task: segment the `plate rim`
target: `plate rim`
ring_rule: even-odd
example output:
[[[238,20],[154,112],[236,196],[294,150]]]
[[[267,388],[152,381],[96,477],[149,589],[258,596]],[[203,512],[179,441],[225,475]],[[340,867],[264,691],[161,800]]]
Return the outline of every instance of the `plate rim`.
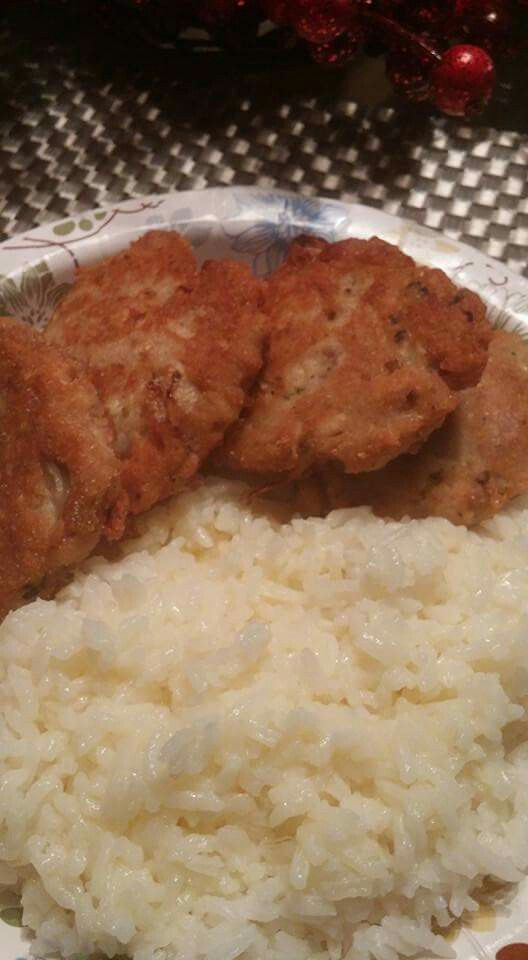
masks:
[[[281,197],[291,201],[304,201],[308,204],[321,205],[359,216],[366,213],[371,217],[380,219],[396,228],[403,225],[412,232],[431,239],[443,239],[461,252],[473,257],[484,266],[499,267],[508,279],[528,291],[528,278],[514,270],[502,261],[490,256],[465,241],[448,236],[438,229],[422,225],[410,218],[387,212],[373,205],[364,204],[349,200],[319,195],[305,195],[281,188],[234,184],[214,186],[197,189],[140,195],[106,203],[37,225],[28,231],[21,231],[0,241],[0,275],[4,254],[12,252],[24,252],[23,241],[45,240],[39,236],[42,231],[53,232],[55,228],[70,221],[76,224],[83,219],[96,219],[96,214],[103,214],[141,212],[147,209],[155,210],[177,198],[182,200],[200,197],[220,197],[234,195],[263,200],[272,197]],[[57,249],[87,243],[92,237],[85,234],[78,234],[65,241],[57,243]],[[33,250],[34,254],[28,257],[28,263],[42,259],[37,256],[37,247],[26,245],[25,251]],[[228,219],[252,220],[249,205],[246,212]],[[139,210],[126,209],[139,204]],[[205,219],[200,215],[193,222]],[[154,227],[144,226],[142,232]]]
[[[288,242],[301,232],[320,234],[330,240],[377,235],[397,245],[419,263],[444,270],[457,284],[479,293],[486,304],[492,326],[515,330],[528,340],[528,278],[463,241],[393,213],[347,199],[310,195],[280,188],[231,184],[133,197],[107,203],[33,228],[0,241],[0,313],[17,315],[42,328],[50,314],[46,304],[36,319],[28,304],[26,311],[20,307],[20,294],[24,285],[34,299],[36,288],[46,287],[40,300],[57,298],[62,284],[72,282],[77,267],[113,254],[150,229],[179,229],[200,247],[198,254],[202,259],[209,245],[209,256],[214,256],[214,237],[221,239],[222,231],[231,255],[249,261],[260,276],[278,267]],[[257,249],[263,234],[267,236]]]

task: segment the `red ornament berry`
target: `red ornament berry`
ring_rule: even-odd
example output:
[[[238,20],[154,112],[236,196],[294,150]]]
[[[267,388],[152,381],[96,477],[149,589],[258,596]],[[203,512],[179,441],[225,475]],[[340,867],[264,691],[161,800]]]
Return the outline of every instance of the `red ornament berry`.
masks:
[[[426,3],[408,4],[409,9],[405,8],[404,14],[405,18],[409,20],[411,27],[426,34],[437,32],[442,29],[447,19],[449,11],[445,0],[430,0]]]
[[[489,100],[493,91],[495,76],[494,64],[487,52],[479,47],[468,45],[457,45],[452,47],[443,55],[441,63],[433,70],[432,77],[433,94],[436,105],[445,113],[455,116],[462,116],[479,111]]]
[[[454,11],[454,30],[461,35],[487,48],[503,45],[511,36],[512,20],[509,4],[503,0],[456,0]]]
[[[348,32],[330,43],[324,44],[310,44],[309,49],[313,60],[318,64],[333,68],[339,68],[351,60],[357,53],[363,41],[362,31],[358,30],[354,32]]]
[[[261,0],[261,6],[266,17],[277,25],[287,25],[290,21],[291,17],[291,13],[289,9],[290,5],[288,0]]]
[[[291,21],[296,31],[302,38],[315,45],[327,44],[332,42],[344,33],[354,17],[356,11],[354,0],[291,0]]]

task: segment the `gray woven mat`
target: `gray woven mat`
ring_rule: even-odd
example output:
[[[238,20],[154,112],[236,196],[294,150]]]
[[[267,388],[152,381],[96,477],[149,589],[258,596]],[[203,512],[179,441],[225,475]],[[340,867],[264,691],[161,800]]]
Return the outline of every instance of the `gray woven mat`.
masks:
[[[317,94],[282,89],[280,78],[274,78],[275,90],[241,89],[203,86],[193,95],[183,94],[179,84],[150,68],[149,73],[97,66],[48,40],[35,51],[28,37],[12,33],[12,24],[4,29],[0,76],[4,96],[0,116],[0,231],[6,236],[99,204],[148,193],[234,183],[281,187],[363,202],[413,219],[471,243],[528,274],[528,196],[526,188],[528,134],[430,117],[386,103],[368,107],[336,95],[335,80]]]

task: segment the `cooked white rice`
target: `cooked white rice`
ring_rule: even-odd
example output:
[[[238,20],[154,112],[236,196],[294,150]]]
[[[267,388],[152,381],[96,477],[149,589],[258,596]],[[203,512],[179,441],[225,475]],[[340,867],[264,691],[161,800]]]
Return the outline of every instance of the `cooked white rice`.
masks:
[[[119,562],[95,559],[55,603],[38,601],[9,616],[0,629],[0,883],[20,889],[26,924],[36,931],[35,952],[128,954],[136,960],[338,960],[388,960],[429,950],[443,957],[453,953],[439,932],[464,911],[476,909],[475,895],[486,876],[515,882],[528,867],[528,755],[525,713],[528,691],[528,509],[517,506],[474,533],[439,519],[387,524],[362,509],[281,524],[243,498],[238,487],[213,481],[150,515],[143,535]]]

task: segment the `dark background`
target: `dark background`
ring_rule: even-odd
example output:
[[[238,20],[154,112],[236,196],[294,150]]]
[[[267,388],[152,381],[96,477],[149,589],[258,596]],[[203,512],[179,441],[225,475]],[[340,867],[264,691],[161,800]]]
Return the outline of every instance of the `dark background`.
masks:
[[[194,53],[190,45],[159,47],[137,32],[137,22],[116,2],[104,14],[96,2],[38,3],[3,1],[0,17],[0,233],[5,237],[52,219],[134,195],[226,184],[259,184],[360,201],[411,218],[468,241],[527,273],[528,227],[528,194],[526,180],[528,156],[528,70],[524,57],[511,58],[503,67],[497,97],[483,116],[469,122],[447,118],[399,100],[385,83],[382,59],[363,59],[346,72],[331,72],[312,66],[300,50],[285,50],[272,38],[255,47],[249,37],[240,37],[240,51]]]

